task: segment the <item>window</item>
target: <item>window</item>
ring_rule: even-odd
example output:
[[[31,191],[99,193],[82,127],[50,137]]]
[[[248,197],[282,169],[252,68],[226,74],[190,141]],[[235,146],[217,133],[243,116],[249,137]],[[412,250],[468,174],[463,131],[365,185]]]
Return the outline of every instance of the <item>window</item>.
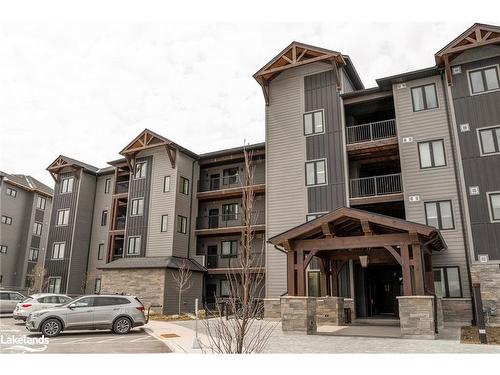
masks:
[[[459,267],[443,267],[439,268],[433,268],[434,278],[434,282],[435,292],[437,297],[446,298],[461,298],[462,296],[461,284],[460,280]]]
[[[107,178],[105,181],[104,192],[106,194],[108,194],[110,192],[111,186],[111,178]]]
[[[48,282],[48,293],[60,293],[61,279],[61,277],[49,277]]]
[[[468,72],[470,87],[472,95],[500,89],[499,80],[498,66],[489,67],[475,70]]]
[[[137,198],[132,200],[131,209],[131,216],[141,216],[143,215],[144,203],[144,199],[142,198]]]
[[[119,305],[130,304],[131,302],[125,298],[121,297],[97,297],[99,298],[95,298],[93,306],[95,307],[98,306],[108,306]],[[99,287],[100,285],[100,279],[95,279],[97,280],[95,281],[99,280]]]
[[[97,255],[98,260],[102,260],[103,259],[104,251],[104,243],[100,243],[98,246],[98,257]]]
[[[324,215],[326,213],[315,213],[313,214],[307,214],[306,216],[306,220],[307,222],[315,219],[320,217]]]
[[[74,301],[72,304],[73,305],[77,308],[85,308],[92,307],[94,303],[95,299],[96,298],[90,297],[85,297]]]
[[[140,254],[141,244],[141,237],[139,236],[131,236],[133,237],[129,237],[128,244],[128,248],[127,253],[132,255],[136,255]]]
[[[306,162],[306,186],[326,184],[327,181],[326,176],[326,160],[321,160],[309,162]]]
[[[108,211],[107,210],[103,210],[102,212],[101,219],[101,226],[105,226],[107,222]]]
[[[420,166],[422,169],[442,166],[446,165],[446,162],[444,150],[444,144],[443,140],[437,140],[433,141],[422,142],[418,143]]]
[[[238,245],[238,241],[236,240],[233,240],[229,241],[222,241],[221,244],[221,257],[224,258],[232,258],[237,256]]]
[[[234,203],[230,204],[226,204],[222,205],[222,219],[223,221],[236,220],[238,219],[238,215],[239,205],[238,203]]]
[[[146,171],[147,163],[145,162],[138,162],[140,163],[136,163],[135,168],[134,178],[137,179],[145,178],[146,176]]]
[[[437,97],[436,92],[436,88],[435,84],[426,85],[412,88],[411,91],[413,107],[414,112],[436,108],[438,107]]]
[[[69,209],[61,209],[63,210],[58,210],[57,215],[56,227],[57,226],[63,226],[68,225],[69,219]]]
[[[96,278],[95,281],[94,293],[97,294],[99,294],[101,290],[101,280],[100,278]]]
[[[12,223],[12,218],[4,215],[2,215],[1,219],[1,223],[9,225],[13,224]]]
[[[489,204],[490,213],[491,221],[500,221],[500,192],[496,192],[494,193],[487,193]]]
[[[229,297],[230,295],[230,284],[229,280],[225,279],[222,279],[220,282],[220,297]]]
[[[65,242],[57,242],[53,244],[52,257],[52,259],[64,259],[65,246]]]
[[[429,202],[425,203],[425,210],[427,225],[433,226],[439,229],[454,229],[454,222],[453,218],[451,201],[439,201],[437,202]]]
[[[8,247],[5,245],[0,245],[0,253],[5,254],[7,253]]]
[[[25,288],[27,288],[28,289],[33,287],[34,285],[34,277],[30,275],[27,275],[25,278]]]
[[[167,232],[168,226],[168,215],[162,215],[161,218],[161,232]]]
[[[223,185],[230,185],[235,184],[239,182],[239,169],[240,168],[237,167],[233,168],[223,169]]]
[[[163,192],[169,192],[170,190],[170,176],[164,176],[163,183]]]
[[[305,113],[303,116],[304,130],[304,135],[309,135],[316,134],[324,132],[324,110],[319,110],[317,111]]]
[[[183,177],[180,177],[180,181],[179,192],[186,195],[189,195],[189,180]]]
[[[39,196],[37,196],[37,199],[36,208],[43,210],[45,210],[46,206],[46,198]]]
[[[39,249],[30,248],[28,260],[31,261],[36,262],[38,259],[39,253]]]
[[[500,152],[500,126],[486,129],[480,129],[478,130],[481,152],[484,155],[491,154]]]
[[[16,197],[17,196],[17,192],[16,190],[9,187],[7,187],[6,190],[6,194],[12,197]]]
[[[41,236],[42,230],[42,224],[37,222],[35,222],[33,228],[32,234],[37,236]]]
[[[70,178],[64,178],[61,183],[61,193],[71,193],[73,190],[73,186],[74,178],[72,177],[68,177]]]
[[[186,234],[187,232],[187,218],[183,216],[178,215],[177,218],[177,232],[180,233]]]

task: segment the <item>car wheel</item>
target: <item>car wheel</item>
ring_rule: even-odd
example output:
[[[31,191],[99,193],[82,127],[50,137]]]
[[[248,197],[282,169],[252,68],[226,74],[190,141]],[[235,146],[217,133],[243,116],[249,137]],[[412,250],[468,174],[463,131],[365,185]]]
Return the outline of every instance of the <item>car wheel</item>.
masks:
[[[116,320],[113,326],[113,332],[119,334],[127,334],[131,329],[132,324],[131,323],[130,319],[129,319],[125,317],[121,317]]]
[[[49,337],[53,337],[57,336],[61,332],[62,326],[60,322],[56,319],[49,319],[43,323],[41,331],[45,336]]]

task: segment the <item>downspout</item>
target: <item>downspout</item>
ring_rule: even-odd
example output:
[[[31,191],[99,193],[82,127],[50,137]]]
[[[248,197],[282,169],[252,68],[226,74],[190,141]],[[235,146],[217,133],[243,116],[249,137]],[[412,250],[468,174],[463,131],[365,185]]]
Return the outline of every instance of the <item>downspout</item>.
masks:
[[[469,281],[468,283],[471,299],[472,319],[474,323],[476,320],[474,297],[472,287],[472,279],[471,277],[469,243],[465,232],[467,229],[464,218],[465,212],[461,198],[461,189],[459,183],[459,174],[457,168],[457,160],[454,160],[454,168],[455,182],[457,190],[459,207],[461,215],[462,234],[463,238],[467,273]],[[450,137],[450,142],[453,156],[456,157],[456,146],[454,140],[454,131],[450,114],[448,88],[446,80],[444,76],[444,71],[440,69],[440,77],[443,85],[443,89],[445,100],[446,113]]]
[[[192,184],[190,201],[189,216],[190,217],[189,224],[189,230],[187,256],[188,260],[190,257],[190,250],[191,238],[192,222],[193,220],[192,215],[192,211],[194,195],[194,186],[195,188],[194,181],[194,172],[196,160],[193,160],[192,163],[191,186]]]

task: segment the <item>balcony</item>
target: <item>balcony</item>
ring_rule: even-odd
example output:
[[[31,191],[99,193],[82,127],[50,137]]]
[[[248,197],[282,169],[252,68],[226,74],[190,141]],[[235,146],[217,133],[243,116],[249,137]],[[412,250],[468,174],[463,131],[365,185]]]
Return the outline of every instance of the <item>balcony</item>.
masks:
[[[228,214],[203,216],[197,217],[196,228],[196,234],[199,235],[205,234],[210,235],[234,233],[242,232],[243,228],[243,222],[241,213],[232,213]],[[259,231],[265,230],[265,211],[254,211],[252,215],[252,225],[254,230]]]
[[[396,137],[397,134],[396,129],[396,124],[395,119],[387,120],[347,127],[347,144],[352,144],[364,142],[374,141],[382,139]]]
[[[114,194],[121,194],[128,193],[129,187],[129,181],[117,181],[116,184],[116,193]]]
[[[237,269],[241,267],[240,259],[238,254],[226,255],[222,255],[219,254],[215,255],[206,255],[206,267],[209,271],[212,270],[216,270],[218,271],[213,271],[210,273],[216,273],[219,271],[224,274],[226,269]],[[264,253],[253,253],[252,256],[251,267],[256,270],[264,269]]]
[[[402,181],[400,172],[395,174],[391,174],[378,176],[359,178],[350,180],[350,193],[351,203],[358,201],[363,204],[370,203],[375,203],[383,201],[393,201],[402,200]],[[385,197],[382,199],[376,197],[378,197]]]
[[[199,181],[197,197],[199,200],[220,199],[239,197],[241,196],[244,188],[245,188],[244,183],[240,178],[239,174],[220,177],[208,178]],[[265,181],[263,177],[254,179],[253,189],[255,194],[261,194],[265,192]]]
[[[125,229],[126,221],[126,217],[124,216],[122,217],[117,217],[115,223],[114,229],[117,230],[123,230]]]

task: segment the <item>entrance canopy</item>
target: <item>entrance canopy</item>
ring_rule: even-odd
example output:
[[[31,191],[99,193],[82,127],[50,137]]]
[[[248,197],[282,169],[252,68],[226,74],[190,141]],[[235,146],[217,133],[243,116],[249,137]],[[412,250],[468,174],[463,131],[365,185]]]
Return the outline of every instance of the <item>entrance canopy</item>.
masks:
[[[343,207],[268,239],[270,244],[284,248],[287,253],[287,265],[288,295],[305,296],[305,270],[314,256],[320,260],[322,291],[333,296],[337,296],[337,275],[344,264],[349,260],[373,264],[398,264],[402,267],[404,295],[422,295],[434,293],[431,255],[433,251],[441,251],[447,247],[439,231],[433,227],[358,209]]]

